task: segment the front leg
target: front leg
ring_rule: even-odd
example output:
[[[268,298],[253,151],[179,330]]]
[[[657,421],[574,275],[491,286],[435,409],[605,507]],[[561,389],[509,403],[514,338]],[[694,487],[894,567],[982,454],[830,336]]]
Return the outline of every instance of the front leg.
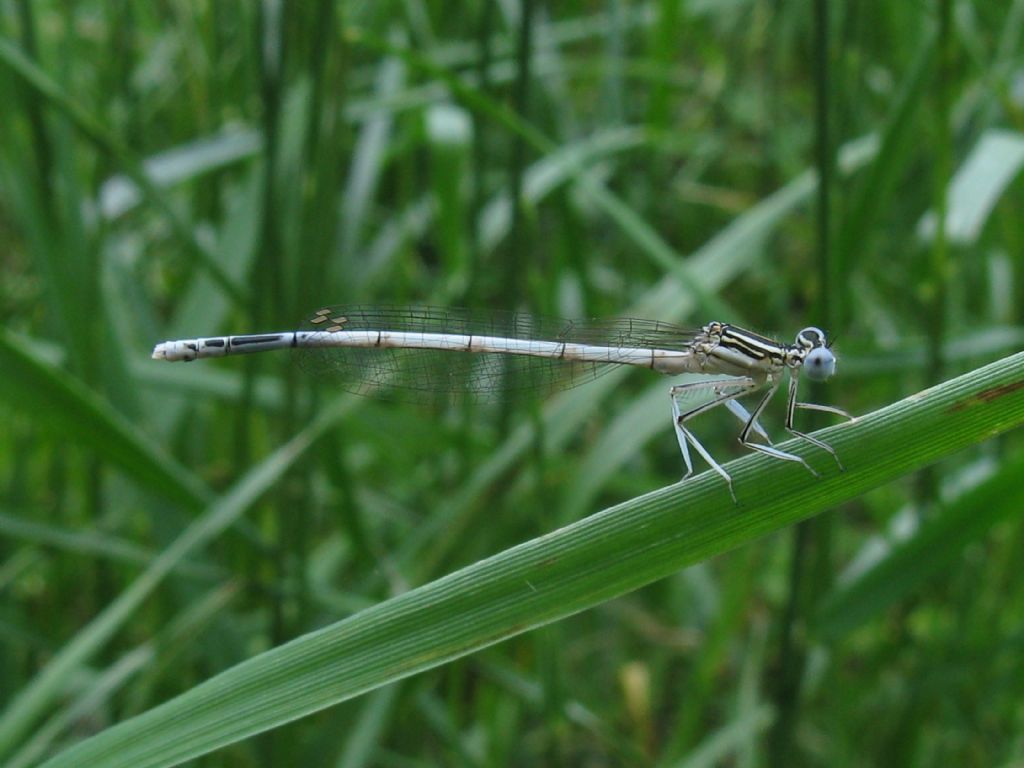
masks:
[[[795,410],[799,409],[823,412],[841,416],[853,422],[856,418],[844,410],[835,407],[809,403],[802,403],[796,401],[799,378],[797,370],[791,370],[789,386],[787,413],[785,428],[788,432],[830,453],[841,470],[845,469],[834,449],[827,443],[795,429],[793,425],[794,421]]]

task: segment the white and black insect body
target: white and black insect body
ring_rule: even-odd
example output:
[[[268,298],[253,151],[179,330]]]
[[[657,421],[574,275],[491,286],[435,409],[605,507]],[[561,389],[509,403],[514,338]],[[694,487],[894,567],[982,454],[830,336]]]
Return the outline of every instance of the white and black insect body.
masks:
[[[667,375],[700,374],[707,378],[670,387],[674,427],[689,477],[693,471],[690,446],[726,481],[734,499],[731,476],[707,452],[686,425],[694,417],[722,404],[744,423],[738,441],[747,448],[787,461],[798,462],[817,475],[802,457],[775,448],[758,419],[789,371],[785,430],[837,457],[830,445],[793,428],[795,410],[816,410],[853,419],[842,409],[797,401],[797,389],[801,371],[811,380],[824,381],[835,373],[836,360],[824,332],[812,326],[799,331],[793,344],[784,344],[726,323],[712,322],[695,331],[663,322],[632,319],[567,321],[539,318],[521,313],[485,312],[425,307],[334,306],[316,310],[301,330],[266,334],[211,337],[165,342],[156,346],[152,357],[175,362],[290,348],[302,352],[302,366],[316,375],[333,374],[347,391],[389,398],[418,400],[437,392],[476,399],[491,399],[513,390],[545,392],[579,385],[620,364],[644,367]],[[761,389],[766,391],[750,412],[738,400]],[[703,395],[705,402],[686,410],[684,402]],[[752,441],[752,432],[766,442]]]

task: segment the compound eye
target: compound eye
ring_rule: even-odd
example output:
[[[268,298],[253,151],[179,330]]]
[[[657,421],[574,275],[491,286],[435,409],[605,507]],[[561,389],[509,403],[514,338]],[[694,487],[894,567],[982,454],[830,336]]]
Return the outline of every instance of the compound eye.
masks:
[[[835,357],[831,351],[825,347],[819,347],[814,349],[804,358],[803,369],[810,380],[819,381],[823,381],[828,379],[834,374],[836,361]]]
[[[826,346],[826,338],[824,332],[818,328],[814,327],[809,327],[800,331],[797,337],[797,343],[809,349],[817,347]]]

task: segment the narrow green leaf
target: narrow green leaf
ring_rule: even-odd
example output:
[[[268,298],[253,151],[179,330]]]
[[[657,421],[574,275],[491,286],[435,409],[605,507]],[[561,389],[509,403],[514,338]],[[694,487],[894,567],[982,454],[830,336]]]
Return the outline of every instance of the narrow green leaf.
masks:
[[[723,311],[726,306],[717,296],[705,290],[702,282],[676,250],[669,245],[647,221],[586,169],[576,165],[570,167],[574,183],[616,223],[626,236],[648,257],[676,279],[686,292],[693,295],[701,308],[709,315],[730,316],[731,312]],[[411,67],[438,78],[450,88],[454,96],[466,107],[484,115],[518,136],[535,151],[545,155],[557,152],[558,145],[533,124],[502,103],[491,98],[456,75],[410,48],[399,48],[367,34],[362,30],[348,30],[352,42],[380,53],[399,57]]]
[[[93,391],[68,372],[45,361],[30,347],[5,330],[0,330],[0,395],[11,409],[28,416],[62,438],[89,447],[100,457],[118,467],[140,484],[192,509],[200,508],[210,500],[210,492],[198,478],[179,464],[157,444],[149,440],[140,430]]]
[[[48,664],[30,685],[13,698],[0,718],[0,756],[7,754],[49,706],[75,667],[88,661],[144,602],[169,573],[198,549],[206,545],[237,520],[292,466],[317,439],[343,415],[353,398],[345,397],[324,410],[318,419],[246,474],[229,492],[214,503],[151,563],[133,584],[71,640]]]
[[[181,146],[177,146],[146,159],[143,164],[144,170],[157,187],[166,188],[178,183],[193,181],[200,177],[230,166],[240,161],[257,157],[262,148],[262,136],[255,131],[231,129],[217,135],[205,137]],[[106,180],[100,188],[99,203],[100,212],[108,220],[117,219],[135,208],[144,199],[140,187],[127,176],[119,175]]]
[[[962,245],[972,245],[977,241],[996,203],[1024,166],[1024,135],[1006,130],[994,130],[984,134],[950,181],[948,193],[948,218],[946,225],[949,241]],[[937,224],[936,212],[930,211],[921,221],[919,228],[924,237],[934,237]]]
[[[1007,461],[997,473],[953,502],[943,505],[911,536],[893,547],[887,556],[849,583],[840,586],[824,601],[814,624],[815,632],[828,641],[835,641],[913,593],[930,579],[949,572],[963,555],[965,549],[989,531],[996,523],[1020,510],[1019,490],[1024,471],[1024,452]]]
[[[179,216],[163,193],[146,172],[142,161],[127,145],[85,110],[55,81],[10,40],[0,37],[0,63],[4,64],[47,102],[67,117],[81,133],[100,149],[116,159],[126,174],[143,193],[146,199],[165,217],[177,236],[193,256],[218,283],[225,292],[237,300],[242,299],[242,290],[223,271],[214,257],[203,245],[183,218]]]
[[[677,763],[673,768],[708,768],[731,763],[730,759],[759,737],[774,722],[774,713],[769,705],[763,704],[745,716],[737,718],[722,727],[707,738],[689,755],[683,760]]]
[[[35,522],[27,516],[22,517],[0,511],[0,537],[51,548],[82,556],[106,558],[114,562],[121,562],[136,565],[147,565],[158,556],[155,552],[108,534],[89,530],[74,530],[52,524]],[[181,574],[194,578],[209,580],[224,579],[227,575],[227,571],[211,564],[182,562],[176,568]]]
[[[893,102],[889,117],[880,137],[878,151],[862,182],[859,191],[851,202],[849,214],[844,217],[836,242],[839,272],[844,276],[848,273],[856,256],[867,244],[866,238],[875,231],[874,222],[889,203],[897,181],[906,164],[913,155],[905,148],[915,137],[916,124],[913,117],[926,91],[935,49],[935,36],[930,30],[924,34],[896,98]],[[854,306],[848,300],[843,306]]]

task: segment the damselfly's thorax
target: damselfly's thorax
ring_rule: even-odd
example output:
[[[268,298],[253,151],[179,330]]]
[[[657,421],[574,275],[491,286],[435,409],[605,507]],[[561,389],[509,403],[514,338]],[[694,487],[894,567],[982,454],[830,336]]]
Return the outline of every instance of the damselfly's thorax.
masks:
[[[719,322],[713,322],[704,326],[690,348],[707,371],[717,373],[725,373],[730,375],[763,377],[781,371],[789,362],[791,348],[774,340],[732,325]]]

